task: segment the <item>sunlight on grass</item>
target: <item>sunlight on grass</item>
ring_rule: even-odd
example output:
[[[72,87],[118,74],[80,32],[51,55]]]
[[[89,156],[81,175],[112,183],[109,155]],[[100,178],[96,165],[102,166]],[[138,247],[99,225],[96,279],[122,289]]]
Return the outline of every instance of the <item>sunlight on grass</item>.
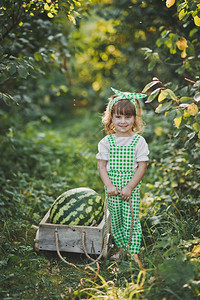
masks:
[[[82,294],[87,295],[87,299],[114,299],[112,300],[119,299],[133,299],[133,296],[137,297],[134,299],[140,299],[136,296],[140,294],[145,290],[143,288],[146,277],[146,273],[143,271],[139,271],[138,275],[136,280],[133,279],[133,276],[131,276],[131,282],[126,281],[126,286],[124,287],[120,287],[115,285],[114,281],[107,281],[99,274],[98,276],[100,280],[100,284],[94,283],[93,281],[93,287],[89,288],[82,289],[80,292],[76,291],[75,290],[74,295],[80,295]],[[131,263],[130,265],[130,270],[131,268]],[[90,269],[94,271],[91,267]]]

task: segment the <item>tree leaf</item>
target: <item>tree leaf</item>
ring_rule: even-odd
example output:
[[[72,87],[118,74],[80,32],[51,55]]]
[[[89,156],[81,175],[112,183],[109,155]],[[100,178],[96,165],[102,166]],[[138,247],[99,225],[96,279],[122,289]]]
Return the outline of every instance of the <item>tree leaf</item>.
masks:
[[[194,98],[195,102],[199,102],[200,100],[200,93],[196,93],[198,94],[195,94]]]
[[[171,107],[172,101],[168,101],[170,102],[159,104],[160,105],[156,108],[155,112],[157,113],[161,113],[167,110]]]
[[[178,100],[182,103],[189,103],[187,102],[191,103],[192,102],[192,98],[190,97],[182,97]]]
[[[174,119],[174,123],[177,128],[179,128],[182,121],[182,116],[178,117]]]
[[[152,60],[148,65],[148,70],[151,71],[153,70],[157,62],[157,60],[156,59],[152,59]]]
[[[166,6],[169,8],[174,5],[175,1],[176,0],[166,0]]]
[[[47,15],[49,18],[54,18],[54,15],[50,12],[48,12]]]
[[[166,118],[170,120],[172,122],[174,119],[176,115],[176,110],[175,109],[168,112],[166,112]]]
[[[10,63],[8,66],[9,69],[8,70],[9,74],[12,75],[16,72],[16,64],[14,63]]]
[[[196,15],[194,18],[194,22],[196,26],[200,26],[200,18]]]
[[[6,93],[0,93],[0,96],[6,105],[8,105],[8,106],[13,102],[17,105],[19,105],[15,99],[10,95]]]
[[[50,10],[50,6],[46,3],[45,2],[44,9],[48,11]]]
[[[193,103],[191,104],[187,107],[187,109],[188,113],[192,116],[194,116],[198,114],[199,110],[197,105]]]
[[[161,90],[161,92],[158,97],[158,102],[162,102],[165,98],[166,100],[166,98],[168,94],[166,91],[167,90]]]
[[[200,131],[200,124],[196,122],[196,123],[193,124],[193,128],[196,132]]]
[[[197,132],[191,132],[193,133],[189,133],[188,136],[189,140],[193,139],[195,137],[196,133]]]
[[[42,55],[40,53],[36,52],[35,51],[34,56],[35,60],[37,61],[41,61],[42,59]]]
[[[179,13],[178,16],[180,21],[181,20],[183,19],[186,14],[187,16],[187,10],[186,12],[183,8]]]
[[[144,88],[142,92],[143,93],[147,92],[150,88],[159,83],[161,83],[161,81],[159,80],[153,80],[153,81],[147,84]]]
[[[25,79],[27,78],[28,74],[28,72],[26,68],[24,68],[21,64],[18,68],[18,72],[20,76],[21,77]]]
[[[178,100],[177,96],[175,94],[172,90],[168,89],[165,91],[167,91],[171,99],[176,101],[177,100]]]
[[[157,89],[150,94],[147,99],[148,100],[144,102],[146,103],[150,103],[151,102],[156,98],[160,91],[160,88]]]

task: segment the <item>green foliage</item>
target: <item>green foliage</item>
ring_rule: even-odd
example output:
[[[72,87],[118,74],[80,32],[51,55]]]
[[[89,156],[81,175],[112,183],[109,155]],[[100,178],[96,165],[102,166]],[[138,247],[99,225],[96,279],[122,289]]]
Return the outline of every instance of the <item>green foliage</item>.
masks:
[[[156,299],[168,298],[172,295],[177,298],[184,292],[185,298],[198,299],[198,272],[199,255],[195,250],[199,243],[199,226],[198,207],[199,203],[186,197],[179,200],[174,198],[174,187],[167,183],[168,178],[158,171],[158,162],[154,165],[154,156],[161,161],[163,157],[162,149],[166,147],[166,138],[171,130],[166,127],[171,124],[165,119],[158,117],[150,129],[148,125],[144,133],[152,150],[159,144],[158,150],[152,152],[152,165],[144,179],[142,188],[146,193],[141,207],[146,207],[141,219],[143,230],[142,259],[147,272],[145,277],[134,262],[129,262],[125,256],[122,262],[114,263],[109,260],[101,260],[99,277],[95,279],[95,268],[89,277],[82,271],[67,267],[52,253],[34,253],[34,246],[35,230],[30,228],[32,224],[37,225],[54,200],[63,192],[74,187],[88,186],[104,196],[104,190],[97,171],[95,155],[97,151],[97,142],[103,135],[100,124],[100,115],[87,113],[81,114],[77,112],[70,120],[61,123],[29,122],[22,132],[13,132],[10,138],[10,144],[3,143],[1,151],[2,155],[1,163],[2,167],[1,182],[1,225],[5,224],[5,230],[1,235],[0,244],[3,287],[0,291],[1,298],[10,297],[31,298],[46,297],[57,299],[64,297],[67,299],[88,297],[90,299],[113,296],[115,300],[119,296],[127,298],[131,295],[139,299],[152,298]],[[76,264],[82,264],[83,257],[70,255],[68,259]],[[146,125],[153,123],[154,113],[149,111],[146,115]],[[150,196],[153,192],[154,204],[150,203]],[[169,167],[174,168],[175,158]],[[158,134],[156,141],[154,137],[155,132]],[[157,128],[167,128],[161,131]],[[9,163],[6,158],[9,153]],[[185,191],[179,193],[185,195]]]
[[[144,88],[144,92],[151,92],[146,102],[150,103],[154,102],[156,107],[155,112],[160,114],[164,113],[169,123],[171,123],[172,132],[171,137],[172,141],[168,143],[168,149],[162,153],[162,159],[160,162],[159,175],[161,183],[160,181],[158,192],[161,195],[165,194],[164,188],[168,191],[168,195],[182,198],[188,195],[188,197],[198,197],[200,187],[199,182],[200,177],[199,168],[198,154],[200,143],[200,125],[199,102],[199,81],[193,84],[191,90],[189,87],[178,89],[176,95],[171,89],[167,88],[156,78],[154,81],[150,83]],[[158,168],[158,163],[155,168]]]
[[[61,193],[71,188],[79,186],[87,186],[95,190],[98,189],[94,180],[98,178],[96,160],[92,162],[90,158],[95,156],[91,153],[91,149],[96,148],[96,138],[93,134],[87,142],[80,136],[76,138],[67,136],[66,141],[55,135],[55,131],[47,129],[43,130],[43,124],[33,122],[28,124],[23,133],[19,134],[14,132],[12,137],[10,137],[10,144],[8,145],[6,139],[1,145],[1,153],[5,153],[4,158],[2,155],[1,170],[1,183],[3,195],[2,196],[1,207],[2,221],[14,214],[21,216],[24,214],[28,217],[35,215],[37,217],[39,211],[43,213]],[[65,135],[71,131],[70,127],[65,129]],[[16,213],[15,205],[22,207]],[[81,127],[76,125],[78,132],[84,125],[83,123]],[[5,159],[8,155],[10,163]],[[94,134],[102,134],[98,131]],[[9,204],[12,198],[12,205]],[[30,208],[28,204],[32,204]]]
[[[166,24],[160,27],[160,37],[157,39],[154,50],[145,48],[146,57],[153,65],[165,63],[173,64],[174,70],[180,77],[165,84],[156,78],[145,86],[143,90],[148,96],[146,103],[152,105],[156,113],[165,115],[171,130],[168,135],[168,149],[162,153],[162,158],[157,165],[152,164],[153,167],[158,169],[157,185],[158,189],[156,193],[160,199],[166,198],[169,196],[176,201],[179,201],[187,196],[189,201],[198,200],[199,186],[200,179],[198,155],[200,143],[200,125],[199,102],[199,80],[197,55],[199,47],[199,41],[196,36],[199,32],[198,24],[192,20],[198,13],[200,9],[199,4],[193,1],[181,1],[176,2],[177,12],[173,15],[180,20],[172,28]],[[152,58],[153,53],[157,53],[157,57]],[[185,78],[182,80],[182,73]],[[155,68],[150,69],[155,71]],[[173,5],[173,12],[175,8]]]
[[[0,83],[1,87],[0,100],[1,153],[0,184],[1,195],[0,206],[0,252],[1,280],[0,295],[2,299],[36,299],[40,298],[57,299],[98,299],[112,296],[113,299],[188,299],[195,300],[199,298],[199,190],[199,105],[199,5],[198,1],[142,1],[138,0],[102,1],[11,1],[1,1],[0,38],[1,42]],[[104,189],[98,175],[95,155],[97,151],[97,143],[103,135],[100,125],[100,116],[93,111],[105,106],[105,98],[110,97],[110,86],[125,90],[143,90],[149,95],[144,106],[144,119],[147,125],[144,134],[150,149],[150,158],[148,170],[143,181],[142,192],[141,220],[144,234],[141,252],[143,263],[147,271],[146,275],[139,273],[139,267],[133,262],[129,263],[126,256],[122,262],[110,262],[110,258],[100,261],[100,273],[96,270],[75,270],[62,264],[53,253],[35,253],[34,248],[35,229],[31,228],[32,224],[38,224],[55,199],[66,190],[77,187],[87,186],[95,190],[104,197]],[[69,260],[82,264],[83,256],[68,254]],[[150,105],[156,110],[157,115],[151,110]],[[74,25],[66,21],[66,16]],[[152,74],[156,77],[151,82]]]
[[[168,23],[164,23],[163,20],[161,25],[159,29],[160,35],[157,39],[153,49],[145,48],[146,58],[149,62],[148,66],[150,70],[154,70],[155,66],[159,64],[164,66],[164,64],[168,65],[173,68],[176,73],[182,76],[187,76],[195,80],[198,78],[198,73],[199,63],[197,58],[198,54],[199,45],[199,41],[198,37],[199,33],[199,27],[198,22],[194,22],[194,18],[197,17],[200,10],[199,3],[192,1],[176,1],[175,5],[177,6],[175,12],[175,7],[169,9],[167,14],[171,19],[171,17],[175,18],[175,24],[173,21],[173,27]],[[164,82],[167,79],[163,78]],[[179,82],[182,78],[180,76]]]
[[[0,83],[1,87],[0,100],[1,107],[0,114],[5,116],[1,120],[3,130],[0,134],[4,136],[8,134],[10,130],[16,130],[21,125],[29,120],[36,120],[46,114],[49,118],[55,116],[55,109],[58,114],[65,110],[70,112],[70,108],[74,104],[69,89],[71,83],[71,79],[68,70],[68,60],[70,56],[70,50],[68,46],[69,32],[72,27],[72,23],[66,22],[68,18],[74,23],[80,19],[82,14],[87,14],[89,8],[91,3],[84,1],[18,1],[10,0],[8,1],[1,1],[0,10],[1,16],[0,25],[1,29],[0,34],[0,40],[1,44],[0,51],[1,60],[0,65]]]

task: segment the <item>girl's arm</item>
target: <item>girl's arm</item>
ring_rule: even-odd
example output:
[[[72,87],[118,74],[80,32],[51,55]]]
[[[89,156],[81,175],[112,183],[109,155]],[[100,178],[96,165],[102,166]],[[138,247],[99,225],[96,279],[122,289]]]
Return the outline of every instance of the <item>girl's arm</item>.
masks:
[[[120,193],[122,199],[127,200],[130,198],[133,190],[138,184],[142,179],[147,169],[147,162],[145,161],[140,161],[142,162],[138,162],[138,167],[135,173],[132,178],[127,185],[123,188],[122,189]]]
[[[107,189],[107,195],[110,196],[114,196],[119,194],[119,192],[117,188],[113,185],[108,175],[106,167],[107,165],[107,161],[105,160],[98,160],[98,171],[101,179]]]

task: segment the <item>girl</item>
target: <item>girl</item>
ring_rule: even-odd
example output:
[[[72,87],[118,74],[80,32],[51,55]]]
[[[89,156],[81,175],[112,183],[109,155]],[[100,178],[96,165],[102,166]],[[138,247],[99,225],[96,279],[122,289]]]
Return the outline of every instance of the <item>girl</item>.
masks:
[[[141,107],[138,99],[146,97],[146,95],[138,93],[132,93],[122,92],[111,88],[115,95],[111,97],[103,117],[102,121],[108,134],[99,142],[98,147],[99,152],[96,156],[98,160],[98,170],[105,187],[106,193],[108,197],[108,207],[111,217],[112,234],[116,244],[120,250],[113,258],[118,260],[122,251],[126,249],[128,245],[131,223],[131,212],[129,202],[130,198],[133,208],[134,219],[132,237],[130,241],[129,250],[133,258],[135,258],[140,268],[143,268],[138,255],[140,251],[142,231],[139,217],[140,195],[140,189],[141,181],[146,171],[149,151],[148,146],[144,138],[136,133],[141,130],[142,125],[141,114]]]

